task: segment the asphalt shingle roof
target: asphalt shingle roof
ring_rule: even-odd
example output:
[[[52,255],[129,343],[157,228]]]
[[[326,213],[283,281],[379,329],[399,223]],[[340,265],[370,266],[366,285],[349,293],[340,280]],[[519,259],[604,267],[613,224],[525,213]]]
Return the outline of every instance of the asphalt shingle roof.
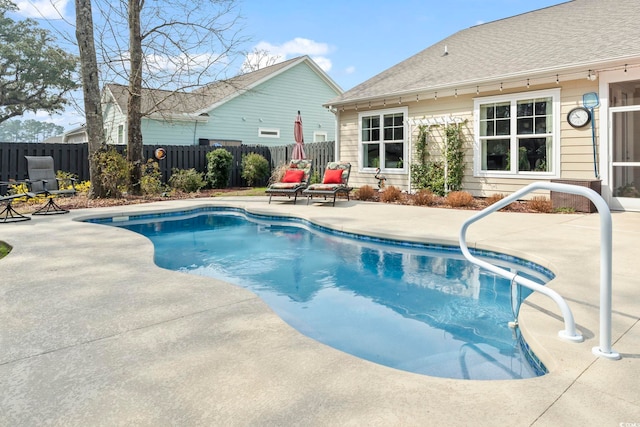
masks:
[[[617,59],[640,57],[640,0],[575,0],[504,19],[475,26],[458,32],[358,85],[330,102],[337,104],[352,101],[444,87],[473,84],[478,81],[497,80],[518,74],[537,73],[567,68],[583,64],[587,66]]]
[[[254,85],[285,68],[294,62],[299,61],[304,57],[298,57],[228,79],[214,82],[191,92],[173,91],[143,88],[142,93],[142,111],[144,115],[155,112],[167,112],[173,114],[182,114],[186,115],[193,114],[224,100],[240,92],[251,89]],[[127,85],[113,84],[104,85],[111,93],[122,111],[127,111],[128,95],[129,91]]]

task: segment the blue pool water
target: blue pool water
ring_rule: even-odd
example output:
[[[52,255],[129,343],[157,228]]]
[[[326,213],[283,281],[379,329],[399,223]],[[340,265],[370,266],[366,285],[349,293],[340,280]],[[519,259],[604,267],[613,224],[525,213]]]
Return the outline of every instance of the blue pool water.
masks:
[[[530,351],[517,330],[509,328],[508,322],[513,321],[520,302],[527,294],[511,288],[508,281],[467,262],[456,248],[411,244],[353,236],[321,229],[303,221],[241,214],[237,211],[215,210],[180,216],[168,215],[133,218],[125,222],[95,221],[123,227],[147,236],[155,244],[155,263],[164,268],[216,278],[248,288],[258,295],[285,321],[305,335],[338,349],[370,361],[402,370],[439,377],[471,379],[506,379],[529,378],[545,374],[546,370]],[[524,276],[541,283],[548,281],[551,273],[535,265],[497,254],[481,253],[504,267],[516,269]]]

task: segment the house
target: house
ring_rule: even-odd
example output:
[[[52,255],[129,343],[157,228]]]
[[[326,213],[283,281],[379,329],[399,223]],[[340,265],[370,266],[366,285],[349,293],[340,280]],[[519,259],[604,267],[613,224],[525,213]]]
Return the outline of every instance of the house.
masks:
[[[302,56],[226,80],[218,81],[190,92],[180,92],[151,89],[142,89],[142,135],[144,144],[159,145],[258,145],[273,146],[294,144],[294,121],[299,110],[303,119],[304,139],[306,143],[335,140],[335,116],[321,104],[342,93],[342,89],[308,56]],[[126,143],[126,130],[128,86],[107,83],[103,91],[102,97],[106,139],[108,143],[122,144]]]
[[[65,132],[63,135],[62,143],[88,143],[88,135],[86,130],[86,126],[84,124],[80,126]]]
[[[600,183],[602,195],[613,209],[640,210],[640,25],[640,7],[637,0],[575,0],[462,30],[435,44],[325,103],[336,115],[338,123],[337,145],[340,158],[353,163],[350,182],[357,186],[377,184],[374,175],[378,165],[387,179],[386,184],[412,191],[410,167],[416,163],[416,142],[421,129],[425,132],[430,155],[441,160],[447,126],[459,126],[464,139],[464,172],[462,188],[476,196],[511,193],[534,181],[577,180]]]
[[[77,127],[65,132],[61,135],[50,137],[41,142],[45,143],[75,143],[73,144],[88,143],[88,135],[86,131],[86,125],[82,124],[81,126]]]

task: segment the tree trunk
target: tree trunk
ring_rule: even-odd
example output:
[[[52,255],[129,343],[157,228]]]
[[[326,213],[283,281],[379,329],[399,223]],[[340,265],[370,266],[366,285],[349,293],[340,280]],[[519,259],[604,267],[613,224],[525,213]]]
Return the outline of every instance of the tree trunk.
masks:
[[[86,130],[88,137],[88,150],[89,172],[91,187],[89,194],[89,198],[102,198],[107,197],[106,191],[101,182],[99,165],[95,158],[95,154],[106,144],[103,126],[103,118],[101,106],[101,100],[97,61],[94,40],[91,0],[75,0],[76,16],[76,36],[79,48],[81,67],[81,77],[83,89],[85,114],[86,118]]]
[[[142,76],[142,41],[140,21],[140,16],[141,10],[144,0],[128,0],[129,36],[130,40],[129,44],[130,62],[129,93],[127,119],[128,138],[127,147],[127,158],[132,165],[132,169],[130,179],[130,190],[133,195],[141,195],[141,185],[143,158],[143,146],[141,126],[141,119],[142,115],[141,108]]]

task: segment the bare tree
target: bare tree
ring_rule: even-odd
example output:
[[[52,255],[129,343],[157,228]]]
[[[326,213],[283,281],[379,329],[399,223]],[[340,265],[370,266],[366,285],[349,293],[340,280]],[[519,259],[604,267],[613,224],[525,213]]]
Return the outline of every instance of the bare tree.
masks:
[[[271,54],[268,50],[255,48],[252,52],[246,54],[246,58],[242,65],[241,70],[242,73],[247,73],[256,71],[260,69],[268,67],[276,64],[280,60],[284,59],[277,55]]]
[[[134,194],[141,195],[142,165],[144,161],[143,154],[143,144],[141,124],[142,116],[142,61],[143,57],[142,48],[142,38],[140,18],[142,8],[144,4],[144,0],[128,0],[129,47],[130,63],[128,108],[127,117],[128,140],[127,149],[127,158],[132,165],[130,180],[130,191]]]
[[[127,126],[127,156],[133,167],[130,184],[132,194],[139,194],[143,163],[143,145],[141,124],[142,118],[154,114],[161,116],[172,107],[166,100],[174,93],[192,90],[218,79],[223,75],[234,56],[239,54],[238,46],[244,41],[239,35],[239,17],[235,9],[236,0],[190,0],[162,1],[147,3],[143,0],[129,0],[114,4],[103,0],[101,5],[104,21],[101,33],[103,61],[107,68],[105,74],[116,83],[126,78],[128,85]],[[142,96],[145,89],[163,89],[147,99]],[[129,34],[127,49],[123,50],[122,34]],[[128,31],[123,31],[125,24]]]
[[[95,154],[105,145],[105,141],[97,59],[94,40],[91,0],[75,0],[76,14],[76,36],[80,53],[81,71],[86,122],[86,129],[88,137],[89,167],[91,186],[89,197],[93,198],[102,197],[107,197],[106,191],[99,176],[100,170]]]

